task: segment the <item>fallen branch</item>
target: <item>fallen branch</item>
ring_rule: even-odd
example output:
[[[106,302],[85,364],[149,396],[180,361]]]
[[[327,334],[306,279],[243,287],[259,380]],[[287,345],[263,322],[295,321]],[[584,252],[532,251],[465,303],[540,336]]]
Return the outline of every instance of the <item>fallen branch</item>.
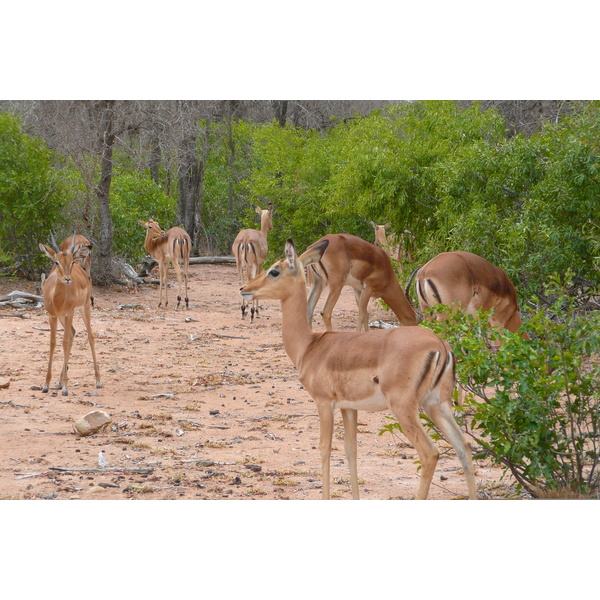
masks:
[[[50,467],[49,470],[65,473],[96,473],[119,472],[145,474],[149,474],[155,470],[151,467],[142,467],[138,468],[132,467],[116,467],[94,468],[72,468],[54,467]]]
[[[43,296],[40,296],[16,290],[7,295],[0,297],[0,306],[10,305],[19,308],[41,308],[44,304]]]

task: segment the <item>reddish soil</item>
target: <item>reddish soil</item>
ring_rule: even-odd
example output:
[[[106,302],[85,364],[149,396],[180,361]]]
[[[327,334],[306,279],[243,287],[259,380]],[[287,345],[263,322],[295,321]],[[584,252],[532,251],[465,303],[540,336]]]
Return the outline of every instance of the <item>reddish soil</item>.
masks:
[[[41,392],[47,366],[49,343],[48,319],[44,309],[0,308],[0,379],[8,380],[10,386],[0,390],[0,499],[320,499],[321,487],[318,441],[319,424],[314,403],[297,379],[295,371],[282,346],[279,302],[264,301],[262,316],[252,324],[240,318],[237,272],[234,265],[191,265],[190,311],[157,310],[158,290],[154,285],[117,289],[94,288],[95,304],[91,318],[104,388],[95,388],[91,354],[81,316],[75,318],[76,335],[69,367],[69,396],[63,397],[59,391]],[[388,421],[384,413],[360,413],[358,466],[362,499],[413,499],[419,478],[414,450],[400,435],[378,434]],[[437,442],[442,452],[429,496],[433,499],[465,498],[466,483],[453,450]],[[350,499],[349,478],[343,449],[341,418],[338,414],[332,459],[333,498]],[[476,476],[482,498],[505,497],[509,487],[488,460],[475,460]],[[113,419],[113,429],[84,438],[73,433],[73,422],[94,409],[106,411]],[[334,327],[351,330],[355,325],[357,311],[352,290],[346,288],[334,312]],[[33,282],[0,279],[0,296],[15,290],[40,293]],[[372,301],[369,319],[394,322],[393,315]],[[57,382],[62,363],[62,330],[59,334],[52,383]],[[175,301],[174,275],[171,269],[170,302]],[[98,466],[100,451],[108,463],[102,472]],[[322,320],[315,318],[314,329],[323,330]]]

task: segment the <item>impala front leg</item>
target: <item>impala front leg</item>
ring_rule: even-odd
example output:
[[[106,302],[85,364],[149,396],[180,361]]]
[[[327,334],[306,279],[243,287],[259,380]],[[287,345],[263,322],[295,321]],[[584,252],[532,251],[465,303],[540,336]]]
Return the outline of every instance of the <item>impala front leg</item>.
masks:
[[[42,390],[43,394],[48,392],[51,378],[52,370],[53,357],[56,344],[57,322],[57,317],[49,316],[49,321],[51,333],[50,336],[50,345],[49,358],[47,372],[44,386],[43,386]]]
[[[322,499],[326,500],[330,500],[330,461],[332,444],[333,430],[333,409],[330,402],[324,401],[321,405],[317,400],[317,406],[320,424],[320,444],[319,444],[322,466]]]
[[[62,387],[62,396],[68,396],[68,364],[75,332],[75,331],[72,327],[73,314],[65,316],[64,320],[62,319],[64,329],[63,342],[63,353],[64,357],[63,370],[62,368],[60,383]]]
[[[353,499],[358,500],[359,496],[357,465],[357,410],[349,409],[341,409],[344,426],[344,437],[345,451],[349,467]]]

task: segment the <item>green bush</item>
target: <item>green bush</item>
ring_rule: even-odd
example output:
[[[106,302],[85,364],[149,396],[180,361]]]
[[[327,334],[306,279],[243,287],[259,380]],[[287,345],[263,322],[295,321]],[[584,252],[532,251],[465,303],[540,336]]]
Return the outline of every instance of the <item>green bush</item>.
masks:
[[[600,314],[577,312],[573,299],[565,293],[565,287],[554,283],[547,293],[556,299],[550,308],[532,311],[524,326],[532,339],[526,342],[522,336],[505,331],[493,331],[488,327],[486,315],[468,316],[461,312],[451,315],[446,321],[427,323],[428,327],[449,341],[457,358],[457,380],[468,391],[462,409],[465,413],[463,420],[467,432],[498,463],[511,472],[520,486],[535,497],[551,494],[588,496],[599,494],[598,466],[600,454]],[[489,351],[490,339],[500,339],[503,343],[497,351]]]
[[[159,185],[146,176],[140,173],[124,173],[114,177],[111,189],[111,200],[110,205],[113,222],[113,254],[130,262],[140,261],[147,254],[144,248],[145,230],[137,221],[147,221],[149,217],[155,219],[165,231],[176,224],[176,201],[168,196]]]
[[[17,118],[7,113],[0,113],[0,260],[16,265],[20,273],[32,278],[36,277],[49,262],[38,249],[38,242],[49,243],[49,232],[61,227],[64,220],[62,202],[62,185],[52,165],[53,154],[42,140],[28,136],[22,130],[20,122]]]

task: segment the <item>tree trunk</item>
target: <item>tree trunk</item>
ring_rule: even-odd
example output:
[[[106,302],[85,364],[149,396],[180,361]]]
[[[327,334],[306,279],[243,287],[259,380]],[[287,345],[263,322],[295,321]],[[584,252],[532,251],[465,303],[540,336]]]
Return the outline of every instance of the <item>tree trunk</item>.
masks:
[[[100,181],[96,189],[99,211],[100,237],[98,247],[94,252],[93,275],[94,282],[102,285],[110,282],[112,278],[112,244],[113,240],[112,221],[109,204],[112,175],[112,155],[115,138],[114,129],[114,107],[115,101],[102,101],[97,105],[101,112],[100,144],[101,152],[101,174]]]
[[[199,191],[200,185],[200,172],[197,155],[197,140],[195,132],[185,136],[181,143],[179,154],[179,177],[178,224],[182,226],[194,241],[196,236],[195,227],[195,206]]]
[[[280,126],[284,127],[286,123],[288,105],[288,101],[284,100],[274,101],[275,116]]]
[[[203,191],[204,175],[208,153],[209,145],[210,119],[205,119],[205,125],[203,145],[202,155],[199,164],[199,181],[198,194],[196,199],[194,215],[194,230],[193,245],[197,252],[200,250],[200,239],[203,231],[202,216]]]

